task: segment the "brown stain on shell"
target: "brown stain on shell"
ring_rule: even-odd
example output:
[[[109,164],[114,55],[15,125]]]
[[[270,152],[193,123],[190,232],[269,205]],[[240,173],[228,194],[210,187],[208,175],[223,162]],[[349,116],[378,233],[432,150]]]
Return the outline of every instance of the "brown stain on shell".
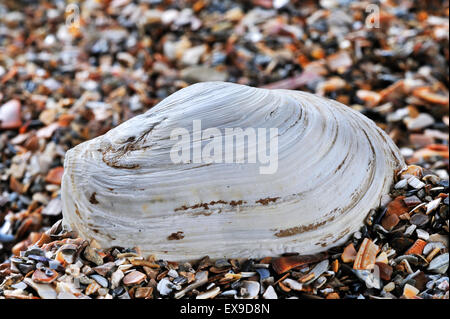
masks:
[[[226,205],[227,204],[233,206],[237,206],[243,204],[247,202],[241,200],[237,201],[231,200],[233,201],[228,202],[221,200],[217,200],[219,201],[212,201],[208,203],[201,203],[190,206],[182,205],[184,206],[179,207],[174,209],[175,213],[177,211],[182,211],[190,209],[204,208],[203,209],[207,210],[211,207],[208,206],[213,206],[217,204],[222,204]]]
[[[184,238],[184,235],[182,231],[178,231],[178,232],[173,233],[166,238],[169,240],[180,240]]]
[[[272,202],[276,202],[280,197],[266,197],[268,198],[261,199],[256,201],[256,203],[259,203],[263,205],[264,206],[265,206]]]
[[[147,136],[152,132],[155,127],[168,118],[165,118],[160,121],[156,123],[154,123],[137,138],[134,136],[129,137],[124,143],[125,144],[117,148],[113,148],[111,145],[104,150],[99,150],[102,154],[102,158],[103,162],[109,166],[114,168],[125,169],[135,169],[141,166],[138,164],[132,164],[124,165],[118,163],[121,158],[125,156],[130,152],[145,149],[151,146],[142,145],[145,141]]]
[[[312,223],[308,225],[305,225],[297,226],[281,230],[274,234],[275,236],[280,237],[286,237],[295,235],[310,231],[315,230],[329,222],[333,221],[335,219],[334,215],[327,220],[315,223]]]
[[[89,201],[90,203],[95,205],[100,203],[98,201],[96,198],[96,192],[93,192],[91,196],[90,197]]]

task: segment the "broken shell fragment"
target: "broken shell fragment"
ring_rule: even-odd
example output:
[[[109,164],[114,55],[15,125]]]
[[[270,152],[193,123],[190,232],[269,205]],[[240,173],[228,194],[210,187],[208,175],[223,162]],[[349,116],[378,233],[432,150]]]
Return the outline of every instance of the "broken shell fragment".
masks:
[[[255,299],[257,298],[260,291],[260,285],[258,282],[254,281],[243,281],[242,284],[241,292],[243,296],[239,297],[235,296],[235,299]]]
[[[388,264],[388,257],[387,253],[383,251],[383,252],[380,253],[376,258],[376,263],[381,263]]]
[[[220,292],[220,287],[216,287],[211,289],[196,296],[196,299],[211,299],[218,295]]]
[[[316,280],[318,278],[326,271],[327,271],[329,265],[329,261],[327,258],[316,265],[310,270],[309,274],[313,274],[314,276],[309,280],[305,282],[305,284],[309,284]]]
[[[58,274],[56,271],[49,269],[45,269],[45,271],[42,271],[38,269],[33,273],[32,278],[32,279],[34,282],[41,283],[50,283],[54,281],[58,276]]]
[[[206,271],[199,271],[195,276],[195,281],[187,287],[176,293],[175,292],[174,298],[177,299],[181,298],[187,293],[192,290],[205,284],[208,282],[208,272]]]
[[[47,284],[42,284],[34,282],[31,278],[24,278],[24,282],[35,290],[42,299],[56,299],[57,293],[56,291],[51,285]]]
[[[357,254],[355,258],[355,261],[353,267],[355,269],[362,270],[371,268],[375,264],[376,258],[376,256],[379,250],[379,248],[376,244],[375,245],[371,239],[365,238],[359,249]]]
[[[378,268],[379,274],[381,279],[387,281],[391,279],[392,271],[393,273],[393,268],[389,265],[385,263],[378,263],[377,261],[376,265]]]
[[[303,287],[303,285],[297,281],[294,280],[289,278],[287,278],[282,281],[283,284],[293,290],[297,291],[301,291]]]
[[[405,255],[414,254],[421,255],[425,246],[427,243],[427,242],[421,239],[417,239],[413,245],[405,252]]]
[[[362,281],[366,284],[366,287],[370,289],[371,288],[380,289],[381,287],[381,278],[377,272],[370,270],[365,270],[353,269],[354,274]]]
[[[127,274],[123,279],[124,286],[125,285],[135,285],[139,284],[145,280],[146,279],[146,275],[138,271],[134,270],[133,271]]]
[[[262,299],[278,299],[278,297],[273,286],[268,286],[262,297],[264,298]]]
[[[427,209],[426,213],[427,215],[429,214],[436,209],[439,205],[442,199],[440,197],[432,201],[425,205],[426,209]]]
[[[321,261],[329,256],[325,253],[321,253],[314,255],[298,255],[282,257],[277,258],[272,262],[272,266],[276,273],[281,274],[286,272],[293,268]]]
[[[423,173],[423,168],[419,166],[415,165],[409,165],[409,166],[400,172],[401,177],[402,179],[406,179],[412,176],[414,176],[420,178],[422,177]]]
[[[350,244],[346,246],[341,256],[342,261],[345,263],[349,263],[354,261],[356,257],[357,253],[357,252],[354,247],[353,243],[350,243]]]
[[[299,91],[262,89],[224,82],[204,82],[187,87],[173,94],[145,113],[128,120],[104,135],[81,144],[66,153],[62,186],[62,195],[64,224],[77,231],[82,238],[94,239],[103,247],[140,247],[144,255],[151,254],[174,261],[195,259],[208,255],[213,258],[261,257],[295,251],[301,254],[313,254],[345,242],[351,234],[361,227],[368,212],[379,206],[382,196],[388,193],[396,172],[405,166],[399,151],[389,137],[370,120],[347,106],[325,98]],[[247,134],[247,143],[231,143],[235,154],[246,154],[247,161],[224,162],[223,157],[205,162],[195,157],[198,148],[219,152],[209,144],[220,134],[220,146],[227,128],[246,130],[277,129],[277,134],[271,135],[269,152],[276,157],[276,163],[248,161],[257,145]],[[177,145],[194,157],[177,161],[172,160],[172,148]],[[193,139],[194,143],[171,139],[176,129],[180,129]],[[194,129],[195,120],[200,120],[203,135]],[[277,140],[277,148],[271,142]]]
[[[449,253],[445,253],[433,259],[430,263],[428,269],[429,270],[435,273],[438,273],[443,274],[447,271],[449,264]]]
[[[419,290],[413,286],[409,285],[410,284],[405,284],[404,288],[403,295],[404,296],[409,299],[415,297],[419,292]]]

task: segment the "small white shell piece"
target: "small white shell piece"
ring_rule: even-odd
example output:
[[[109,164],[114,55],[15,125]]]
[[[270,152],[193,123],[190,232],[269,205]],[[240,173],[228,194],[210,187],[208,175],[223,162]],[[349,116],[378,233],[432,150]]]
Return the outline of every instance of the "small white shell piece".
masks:
[[[389,192],[395,170],[402,169],[405,165],[399,151],[389,137],[370,120],[347,106],[328,99],[304,92],[284,90],[269,90],[222,82],[205,82],[190,86],[173,94],[148,111],[125,122],[101,136],[81,144],[68,151],[65,158],[62,194],[64,223],[87,239],[94,239],[103,247],[119,246],[130,247],[139,246],[144,254],[155,254],[160,258],[171,260],[190,260],[208,255],[212,258],[255,257],[271,256],[287,252],[314,253],[345,242],[350,235],[361,227],[368,210],[379,206],[381,197]],[[277,168],[273,174],[260,174],[261,163],[217,163],[173,162],[169,154],[177,141],[170,139],[174,129],[183,128],[193,134],[193,123],[200,120],[202,130],[217,128],[221,133],[227,128],[278,128],[276,138],[278,143],[277,152]],[[188,147],[192,152],[196,141],[203,147],[212,139],[202,135],[193,138]],[[250,149],[248,143],[236,143],[236,151]]]

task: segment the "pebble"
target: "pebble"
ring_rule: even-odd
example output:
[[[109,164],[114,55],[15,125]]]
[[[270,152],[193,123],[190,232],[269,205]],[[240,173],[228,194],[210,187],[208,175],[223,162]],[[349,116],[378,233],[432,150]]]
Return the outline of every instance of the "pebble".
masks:
[[[129,296],[128,292],[125,291],[124,293],[118,296],[118,299],[131,299],[130,294]]]
[[[81,270],[83,274],[90,275],[94,273],[94,270],[90,267],[88,265],[84,265],[81,269]]]

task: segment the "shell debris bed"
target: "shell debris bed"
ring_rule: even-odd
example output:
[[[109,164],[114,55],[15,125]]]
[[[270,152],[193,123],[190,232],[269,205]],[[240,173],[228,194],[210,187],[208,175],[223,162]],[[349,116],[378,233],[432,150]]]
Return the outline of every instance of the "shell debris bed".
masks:
[[[3,0],[0,7],[0,299],[139,298],[321,299],[397,299],[449,299],[448,262],[449,194],[449,42],[448,1],[383,1],[379,3],[379,26],[375,27],[366,2],[345,1],[197,0],[190,1],[88,0],[79,3],[79,20],[70,15],[64,1]],[[286,100],[291,113],[273,112],[268,121],[288,120],[279,124],[292,139],[291,145],[279,137],[287,157],[279,159],[279,178],[269,187],[263,188],[264,175],[229,172],[222,180],[241,180],[240,189],[258,177],[258,184],[237,195],[220,188],[220,196],[187,192],[189,181],[179,182],[176,202],[168,199],[174,184],[151,181],[162,190],[136,190],[136,200],[127,204],[121,193],[130,193],[124,178],[115,177],[117,186],[94,170],[83,175],[71,168],[64,170],[64,159],[79,160],[74,150],[111,138],[99,151],[89,149],[101,171],[118,172],[147,169],[148,162],[129,161],[151,142],[175,124],[170,99],[205,85],[198,82],[233,82],[269,101]],[[173,228],[151,228],[159,242],[140,242],[145,222],[125,223],[129,236],[123,238],[99,217],[82,224],[76,216],[102,216],[88,213],[86,208],[122,217],[134,204],[152,218],[157,218],[156,208],[166,207],[179,217],[190,213],[193,220],[232,220],[227,229],[235,232],[226,245],[220,245],[221,230],[185,223]],[[405,169],[385,174],[378,159],[374,171],[386,177],[386,183],[365,171],[372,153],[359,131],[357,148],[368,151],[356,154],[350,144],[334,144],[346,151],[329,150],[336,158],[326,158],[326,144],[313,144],[330,137],[345,116],[366,118],[368,136],[384,131],[376,140],[374,149],[394,149],[394,154],[375,158],[398,158]],[[286,198],[290,182],[302,190],[299,175],[286,173],[297,165],[295,156],[303,160],[309,155],[326,160],[327,164],[311,163],[311,170],[300,166],[317,201],[306,198],[307,211],[296,198]],[[339,109],[325,120],[305,103],[303,114],[293,99],[309,99],[306,91],[324,97]],[[347,211],[356,218],[334,234],[335,222],[346,217],[332,210],[345,203],[339,196],[360,198],[361,212]],[[61,186],[75,173],[78,183],[81,206],[76,209]],[[126,129],[138,133],[118,141],[115,128],[144,119],[145,125]],[[286,218],[244,220],[244,212],[257,216],[256,211],[286,214]],[[262,121],[260,115],[277,103],[269,103],[260,111],[242,117],[238,120]],[[286,128],[286,124],[309,127],[319,126],[326,121],[325,129],[304,132]],[[366,190],[375,197],[365,197],[347,186],[363,185]],[[223,117],[214,117],[203,127],[224,124]],[[295,143],[306,143],[304,152],[291,152]],[[343,124],[336,137],[356,129]],[[230,108],[229,119],[243,115],[243,111]],[[107,212],[107,199],[120,205]],[[223,102],[244,97],[245,93],[228,96]],[[300,134],[309,134],[311,140],[300,140]],[[350,159],[360,159],[360,171]],[[195,167],[201,174],[212,168]],[[312,172],[320,169],[323,175],[316,178]],[[160,195],[151,203],[146,196]],[[210,178],[199,185],[215,183]]]

